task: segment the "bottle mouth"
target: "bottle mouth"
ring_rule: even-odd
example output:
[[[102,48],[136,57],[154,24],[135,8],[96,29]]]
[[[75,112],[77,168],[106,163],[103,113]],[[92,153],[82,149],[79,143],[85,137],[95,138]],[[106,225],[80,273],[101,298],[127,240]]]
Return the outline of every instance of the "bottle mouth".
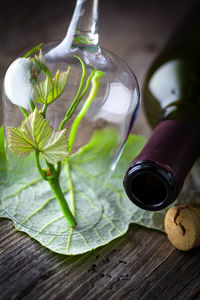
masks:
[[[132,202],[141,208],[147,210],[153,211],[162,209],[166,207],[176,200],[177,192],[177,183],[176,179],[170,171],[164,167],[153,162],[148,160],[143,160],[145,161],[140,161],[133,164],[126,174],[124,180],[124,187],[128,196]]]

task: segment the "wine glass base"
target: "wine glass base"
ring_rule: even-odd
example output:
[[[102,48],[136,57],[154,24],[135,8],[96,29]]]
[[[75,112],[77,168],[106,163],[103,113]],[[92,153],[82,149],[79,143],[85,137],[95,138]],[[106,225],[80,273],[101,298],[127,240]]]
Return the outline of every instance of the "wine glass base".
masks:
[[[17,201],[13,201],[11,206],[10,200],[8,203],[8,199],[0,200],[2,207],[9,219],[11,219],[15,224],[16,229],[22,231],[31,231],[34,237],[40,234],[56,236],[69,236],[73,231],[73,235],[83,233],[91,229],[96,226],[101,219],[103,214],[103,210],[101,201],[93,201],[92,202],[92,206],[88,207],[88,201],[92,201],[90,200],[86,198],[82,200],[81,204],[80,202],[75,209],[75,217],[78,224],[73,228],[70,227],[59,206],[57,199],[52,199],[49,204],[51,208],[50,207],[46,210],[44,209],[45,205],[37,209],[33,213],[33,210],[28,208],[29,207],[24,207],[23,214],[20,205]],[[86,206],[89,209],[85,209]]]

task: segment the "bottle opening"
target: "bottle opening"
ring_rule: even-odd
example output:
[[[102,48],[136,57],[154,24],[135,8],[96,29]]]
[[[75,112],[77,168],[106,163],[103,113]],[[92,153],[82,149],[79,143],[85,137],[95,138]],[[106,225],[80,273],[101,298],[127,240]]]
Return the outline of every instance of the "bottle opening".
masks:
[[[135,198],[136,198],[145,205],[154,205],[159,204],[162,202],[164,202],[168,195],[166,186],[164,182],[157,175],[148,173],[142,173],[144,174],[139,174],[133,178],[132,177],[131,192]]]
[[[170,204],[176,199],[177,191],[177,182],[173,175],[163,166],[149,160],[144,160],[134,163],[128,170],[125,176],[124,181],[124,186],[127,194],[131,201],[139,207],[144,209],[153,211],[162,209],[166,207]]]

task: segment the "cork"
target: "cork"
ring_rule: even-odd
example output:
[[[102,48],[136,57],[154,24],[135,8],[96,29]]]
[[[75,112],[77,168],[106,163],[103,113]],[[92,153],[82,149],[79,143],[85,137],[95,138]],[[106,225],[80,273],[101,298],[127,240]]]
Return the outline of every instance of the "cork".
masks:
[[[185,251],[192,249],[192,248],[200,246],[200,203],[191,203],[193,204],[182,205],[170,208],[166,214],[164,223],[165,231],[169,240],[173,246],[180,250]]]

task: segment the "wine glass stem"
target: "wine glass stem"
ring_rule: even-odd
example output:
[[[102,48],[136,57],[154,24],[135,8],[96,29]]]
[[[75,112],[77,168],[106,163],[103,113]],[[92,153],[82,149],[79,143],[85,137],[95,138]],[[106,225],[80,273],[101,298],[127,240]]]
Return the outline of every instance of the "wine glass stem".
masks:
[[[80,5],[81,9],[81,13],[79,17],[77,25],[77,29],[84,32],[89,32],[93,34],[97,33],[97,29],[98,11],[98,0],[77,0],[77,5]]]
[[[63,57],[70,52],[72,48],[80,48],[87,51],[97,52],[99,48],[98,47],[99,36],[98,33],[98,0],[77,0],[74,12],[66,35],[62,42],[55,48],[50,51],[50,52],[46,54],[46,58],[50,60],[55,58],[57,56]]]

